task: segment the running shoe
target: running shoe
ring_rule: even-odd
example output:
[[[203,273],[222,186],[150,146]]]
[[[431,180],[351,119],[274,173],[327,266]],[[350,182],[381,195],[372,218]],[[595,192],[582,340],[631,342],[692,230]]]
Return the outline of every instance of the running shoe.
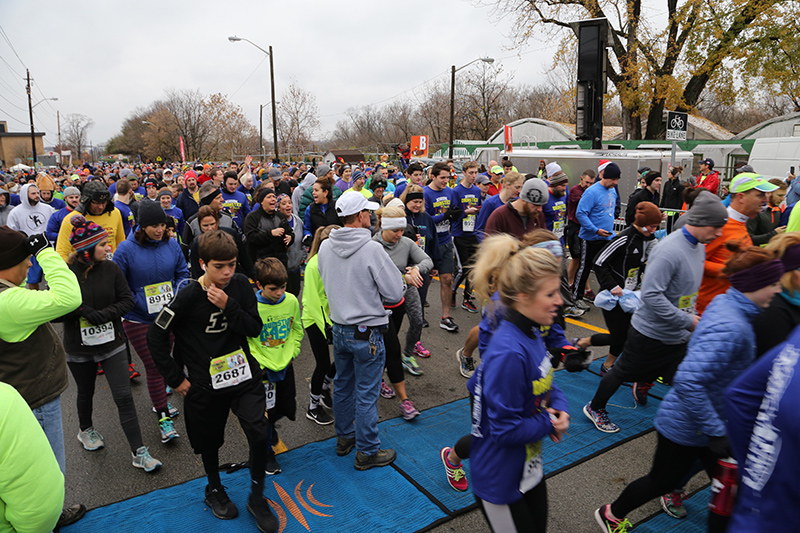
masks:
[[[425,348],[419,340],[415,345],[413,355],[423,358],[427,358],[431,355],[430,351]]]
[[[379,449],[374,455],[367,455],[362,452],[357,452],[354,466],[358,470],[366,470],[375,467],[381,467],[390,465],[396,459],[396,452],[392,449]]]
[[[604,363],[602,363],[600,369],[600,376],[603,377],[610,371],[610,368],[607,368]]]
[[[255,517],[258,529],[263,533],[272,533],[278,530],[280,525],[278,520],[274,515],[267,500],[264,496],[251,493],[248,499],[247,506],[247,510]]]
[[[179,435],[175,429],[172,419],[168,417],[166,417],[159,420],[159,427],[161,434],[161,442],[166,443],[174,439],[179,437]]]
[[[421,413],[416,409],[414,404],[412,400],[406,399],[401,402],[400,408],[402,415],[405,420],[411,420]]]
[[[179,410],[175,407],[169,402],[167,404],[170,418],[174,418],[178,416],[179,416]],[[155,414],[157,411],[155,407],[154,408],[153,406],[152,410]]]
[[[103,436],[92,427],[90,427],[85,430],[81,431],[77,434],[77,438],[82,444],[85,449],[89,451],[95,451],[104,447]]]
[[[563,310],[563,317],[575,318],[583,316],[586,312],[586,310],[582,309],[572,306],[566,306]]]
[[[402,364],[405,369],[411,374],[415,376],[421,376],[424,372],[419,366],[414,356],[406,357],[408,356],[402,356]]]
[[[424,328],[428,328],[429,326],[429,322],[425,319],[423,319],[422,323],[422,327]]]
[[[597,522],[605,533],[627,533],[629,528],[633,527],[627,519],[620,520],[610,518],[608,514],[611,505],[607,504],[595,511],[594,515]]]
[[[133,456],[132,464],[134,467],[143,469],[146,472],[150,472],[162,466],[161,462],[151,456],[147,447],[143,446],[139,448],[135,454],[132,451],[132,458]]]
[[[169,396],[170,395],[172,395],[173,391],[173,390],[168,384],[165,389],[165,394]]]
[[[456,292],[452,292],[451,295],[450,306],[451,308],[455,308],[456,306]]]
[[[450,463],[447,458],[451,449],[450,447],[446,447],[440,450],[440,457],[444,465],[448,481],[451,487],[457,491],[464,492],[468,489],[468,482],[462,465],[455,466]]]
[[[589,290],[584,292],[584,299],[590,302],[594,302],[595,298],[595,293],[590,288]]]
[[[478,312],[478,308],[473,303],[472,299],[467,299],[465,298],[462,303],[462,304],[461,308],[471,313],[476,313]]]
[[[575,302],[575,307],[587,311],[591,309],[591,304],[585,300],[581,298],[582,299],[577,299]]]
[[[104,373],[104,371],[100,363],[97,363],[97,368],[96,375],[103,375]]]
[[[276,459],[274,454],[270,454],[267,458],[265,464],[265,475],[276,475],[281,473],[282,471],[280,466]]]
[[[597,411],[593,411],[591,407],[591,401],[583,407],[583,413],[591,420],[598,430],[607,433],[615,433],[620,430],[619,426],[611,422],[605,409],[598,409]]]
[[[380,396],[384,398],[389,399],[394,398],[396,395],[394,390],[390,386],[386,384],[382,378],[380,389]]]
[[[322,406],[317,406],[316,408],[307,410],[306,417],[320,425],[328,425],[334,422],[332,417],[326,412]]]
[[[442,317],[440,324],[440,328],[444,329],[450,332],[457,332],[459,328],[458,326],[454,321],[452,317],[448,316],[449,317]]]
[[[330,409],[333,409],[333,405],[332,394],[330,389],[323,389],[320,396],[321,404]]]
[[[430,305],[428,301],[426,300],[424,303],[424,307],[430,307]]]
[[[632,385],[632,389],[633,395],[635,399],[638,404],[643,406],[647,405],[648,399],[648,393],[654,384],[645,382],[637,382]]]
[[[56,525],[54,531],[58,531],[61,527],[66,527],[78,521],[84,517],[87,511],[86,507],[82,504],[76,504],[63,508]]]
[[[141,374],[136,370],[135,365],[134,363],[130,363],[129,366],[129,378],[132,380],[141,376]]]
[[[208,484],[205,489],[205,502],[213,513],[215,517],[225,520],[233,519],[239,516],[238,510],[235,505],[229,498],[223,486],[212,488]]]
[[[677,519],[685,519],[688,513],[683,503],[688,498],[685,492],[681,491],[676,491],[661,496],[660,501],[662,509],[670,516]]]
[[[464,377],[468,379],[473,375],[475,370],[474,361],[473,357],[467,357],[463,355],[463,348],[461,348],[456,352],[457,359],[459,363],[460,374]]]

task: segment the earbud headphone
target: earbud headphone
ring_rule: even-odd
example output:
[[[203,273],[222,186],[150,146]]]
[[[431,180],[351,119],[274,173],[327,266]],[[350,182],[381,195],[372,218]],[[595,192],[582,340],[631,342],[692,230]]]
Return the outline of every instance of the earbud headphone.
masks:
[[[201,264],[201,269],[205,272],[206,270],[205,265]]]

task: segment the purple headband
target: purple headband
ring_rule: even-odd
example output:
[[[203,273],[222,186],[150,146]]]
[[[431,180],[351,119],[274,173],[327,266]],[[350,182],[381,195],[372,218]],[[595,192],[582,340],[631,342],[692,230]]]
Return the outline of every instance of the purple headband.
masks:
[[[786,248],[781,260],[783,263],[786,271],[791,271],[800,268],[800,243]]]
[[[734,288],[743,293],[754,292],[768,286],[778,282],[785,272],[784,263],[780,260],[772,260],[738,272],[728,276],[728,280]]]

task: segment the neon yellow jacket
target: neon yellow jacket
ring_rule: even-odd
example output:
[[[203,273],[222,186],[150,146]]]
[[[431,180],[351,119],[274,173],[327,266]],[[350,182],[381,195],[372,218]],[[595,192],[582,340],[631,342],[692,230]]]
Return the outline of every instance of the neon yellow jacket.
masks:
[[[286,293],[278,303],[274,303],[262,296],[260,292],[256,295],[258,303],[258,311],[263,323],[262,329],[259,337],[248,337],[248,343],[252,354],[256,359],[261,367],[274,371],[280,371],[287,367],[293,358],[299,355],[302,340],[304,333],[300,318],[299,304],[297,299],[292,293]]]
[[[330,310],[327,298],[318,268],[318,255],[315,255],[308,260],[305,271],[302,299],[303,308],[302,315],[303,328],[308,328],[315,324],[324,336],[326,333],[326,324],[332,327],[332,321],[330,318]]]

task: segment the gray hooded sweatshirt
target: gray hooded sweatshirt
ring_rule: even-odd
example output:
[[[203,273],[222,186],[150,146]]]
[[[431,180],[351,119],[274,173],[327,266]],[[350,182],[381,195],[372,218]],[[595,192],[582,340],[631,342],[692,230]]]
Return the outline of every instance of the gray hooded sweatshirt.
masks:
[[[16,208],[12,210],[8,216],[7,224],[10,228],[24,233],[29,236],[45,232],[50,216],[54,213],[54,209],[50,206],[40,201],[35,206],[31,206],[28,197],[28,189],[34,185],[29,183],[22,186],[19,193],[20,203]]]
[[[301,200],[305,191],[309,188],[312,187],[317,178],[312,172],[308,172],[304,179],[295,189],[292,194],[293,213],[302,219],[302,217],[299,212]]]
[[[403,300],[404,284],[396,266],[379,243],[371,240],[370,229],[346,227],[332,231],[329,238],[322,243],[319,252],[318,266],[330,307],[332,320],[337,324],[346,325],[383,326],[388,324],[389,311],[382,304],[393,305]]]
[[[379,231],[374,235],[373,240],[380,243],[401,273],[405,274],[405,267],[417,267],[421,275],[427,274],[433,266],[433,263],[430,257],[413,241],[403,235],[397,243],[389,243],[382,238],[382,232]]]

